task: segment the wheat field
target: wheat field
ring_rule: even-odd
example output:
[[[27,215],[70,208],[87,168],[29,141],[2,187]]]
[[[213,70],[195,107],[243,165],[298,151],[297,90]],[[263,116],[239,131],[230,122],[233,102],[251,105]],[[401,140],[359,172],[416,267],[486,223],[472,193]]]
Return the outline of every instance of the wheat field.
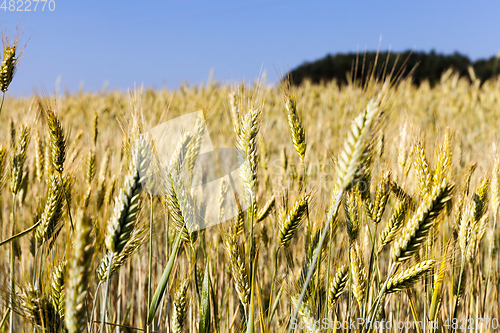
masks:
[[[500,293],[497,213],[500,203],[500,153],[496,129],[500,127],[500,79],[480,83],[471,71],[469,80],[447,70],[438,85],[412,85],[411,78],[371,77],[364,86],[357,82],[341,86],[334,83],[268,86],[263,82],[235,85],[212,83],[180,87],[176,90],[135,89],[129,92],[104,91],[56,96],[45,93],[22,99],[5,95],[17,66],[16,44],[5,40],[0,85],[4,98],[0,118],[0,332],[360,332],[382,331],[393,332],[498,332]],[[151,151],[156,143],[142,135],[158,124],[201,110],[213,147],[238,148],[240,168],[238,176],[244,190],[237,200],[241,208],[236,215],[223,218],[229,184],[223,182],[214,206],[206,207],[179,178],[181,168],[192,178],[200,147],[201,130],[167,142],[175,151],[161,184],[166,190],[158,194],[148,190],[147,170],[159,167]],[[190,222],[207,219],[207,209],[220,215],[208,227],[192,228]]]

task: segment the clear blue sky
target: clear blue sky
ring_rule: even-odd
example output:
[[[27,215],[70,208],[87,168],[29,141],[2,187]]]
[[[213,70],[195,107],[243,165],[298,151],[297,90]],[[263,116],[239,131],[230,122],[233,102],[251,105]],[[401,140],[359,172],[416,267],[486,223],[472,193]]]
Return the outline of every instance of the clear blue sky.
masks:
[[[110,88],[128,89],[136,85],[176,88],[181,82],[199,83],[208,79],[210,71],[214,69],[214,79],[223,82],[252,81],[258,77],[262,69],[267,71],[268,82],[276,82],[277,73],[285,72],[307,60],[311,61],[330,53],[377,49],[379,42],[382,50],[402,51],[409,49],[449,53],[459,51],[474,59],[494,56],[500,49],[500,0],[462,1],[427,0],[411,1],[225,0],[176,0],[164,1],[55,0],[55,11],[41,11],[42,2],[35,12],[0,11],[0,28],[12,33],[18,23],[24,31],[23,41],[27,43],[17,75],[12,83],[10,91],[16,95],[31,94],[35,88],[52,92],[59,77],[61,89],[77,90],[82,81],[86,90],[101,90],[106,81]]]

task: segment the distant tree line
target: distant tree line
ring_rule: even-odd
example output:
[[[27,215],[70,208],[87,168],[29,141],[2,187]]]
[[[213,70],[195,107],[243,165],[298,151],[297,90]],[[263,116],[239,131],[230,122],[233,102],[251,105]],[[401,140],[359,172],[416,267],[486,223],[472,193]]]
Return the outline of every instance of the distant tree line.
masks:
[[[374,74],[380,78],[384,74],[388,75],[394,68],[394,74],[407,75],[411,72],[414,83],[418,85],[427,79],[433,85],[440,80],[441,75],[451,67],[461,75],[469,77],[469,65],[473,68],[476,76],[482,82],[500,73],[500,54],[487,59],[481,59],[473,62],[466,56],[457,52],[450,55],[439,54],[434,51],[428,52],[417,52],[407,51],[400,53],[379,52],[377,60],[377,52],[355,53],[339,53],[334,55],[330,54],[321,59],[311,62],[306,62],[288,73],[292,84],[298,85],[308,78],[314,83],[327,82],[335,79],[340,84],[355,80],[366,81],[367,73],[371,73],[376,62]]]

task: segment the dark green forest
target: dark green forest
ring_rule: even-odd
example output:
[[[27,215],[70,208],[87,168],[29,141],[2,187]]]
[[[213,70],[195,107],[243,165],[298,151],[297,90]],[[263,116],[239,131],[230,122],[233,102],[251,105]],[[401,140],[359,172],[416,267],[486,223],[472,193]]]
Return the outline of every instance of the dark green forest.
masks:
[[[401,53],[378,52],[354,53],[340,53],[333,55],[329,54],[323,58],[312,62],[306,62],[289,72],[288,76],[292,84],[299,85],[305,80],[309,80],[314,83],[327,82],[335,79],[340,85],[351,81],[366,80],[368,75],[372,73],[379,77],[390,74],[393,70],[394,75],[398,74],[403,76],[412,75],[414,83],[418,85],[422,82],[428,80],[432,86],[439,81],[442,74],[451,67],[462,76],[470,77],[468,68],[472,66],[476,76],[482,82],[500,73],[500,60],[497,55],[487,59],[480,59],[476,61],[472,61],[466,56],[457,52],[450,55],[440,54],[434,51],[428,52],[418,52],[406,51]]]

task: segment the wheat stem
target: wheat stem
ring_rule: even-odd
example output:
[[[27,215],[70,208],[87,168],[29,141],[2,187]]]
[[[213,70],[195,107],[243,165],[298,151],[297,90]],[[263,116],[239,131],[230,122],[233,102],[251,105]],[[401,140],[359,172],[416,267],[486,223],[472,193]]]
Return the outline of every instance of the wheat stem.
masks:
[[[2,92],[2,98],[0,104],[0,115],[1,113],[1,109],[2,111],[4,101],[5,93],[6,92]]]
[[[97,297],[94,297],[93,303],[92,310],[90,314],[90,318],[89,322],[90,326],[90,332],[94,332],[93,331],[92,327],[94,322],[93,321],[95,311],[96,313],[97,301],[98,301]],[[102,282],[100,279],[95,290],[95,295],[97,295],[99,290],[102,283]]]
[[[12,236],[5,240],[1,242],[0,243],[0,247],[21,237],[29,233],[33,230],[40,225],[40,221],[39,221],[34,224],[34,225],[27,229],[17,234]]]
[[[306,202],[306,217],[307,221],[306,238],[306,247],[307,247],[310,241],[311,233],[311,224],[310,222],[308,205]],[[306,168],[304,160],[302,160],[303,174],[303,183],[304,189],[303,187],[304,192],[307,192],[307,185]]]
[[[484,317],[485,313],[485,308],[487,292],[491,276],[491,267],[489,266],[486,268],[488,269],[486,277],[485,287],[483,299],[482,306],[481,316]],[[496,229],[497,221],[497,211],[494,211],[493,214],[494,221],[492,230],[492,237],[494,237],[494,233]],[[490,240],[490,242],[489,255],[492,256],[493,251],[494,241]]]
[[[278,256],[279,251],[281,247],[279,244],[278,247],[275,252],[273,257],[274,261],[274,268],[273,275],[271,283],[271,289],[269,298],[269,302],[268,303],[270,307],[272,304],[273,293],[274,289],[277,272],[277,268]],[[270,316],[269,318],[270,313],[268,310],[268,324],[270,324]]]
[[[368,325],[366,329],[366,333],[370,331],[372,327],[372,324],[376,316],[382,299],[387,289],[388,284],[391,277],[394,271],[398,264],[398,262],[393,262],[390,267],[387,277],[381,290],[377,298],[374,309],[373,310],[369,322],[368,320]]]
[[[15,285],[15,281],[14,248],[14,241],[10,245],[10,283],[11,291],[10,304],[9,327],[9,332],[12,333],[14,332],[14,324],[15,316],[14,311]],[[13,194],[12,207],[12,235],[16,234],[15,233],[15,208],[16,194]]]
[[[106,282],[105,287],[104,295],[101,312],[101,322],[100,333],[103,333],[104,331],[106,320],[106,314],[107,300],[109,291],[110,281],[111,269],[113,261],[113,258],[115,253],[111,250],[109,253],[109,264],[107,270]]]
[[[8,308],[1,322],[0,323],[0,330],[2,330],[10,315],[11,310],[12,309]]]
[[[152,194],[150,194],[150,209],[149,242],[149,250],[148,273],[148,309],[151,305],[152,287],[152,257],[153,245],[152,241],[153,235],[153,209],[154,209],[153,205],[154,203]],[[151,333],[151,327],[155,328],[154,327],[154,320],[149,324],[147,326],[147,333]]]
[[[368,269],[368,276],[367,281],[368,285],[365,292],[365,298],[364,296],[365,301],[363,305],[363,309],[362,316],[364,317],[366,314],[366,310],[368,299],[368,294],[369,296],[372,274],[372,268],[374,263],[375,257],[375,250],[377,238],[376,236],[377,232],[378,224],[375,224],[375,229],[372,235],[371,230],[370,233],[371,248],[370,259]],[[367,221],[367,223],[369,229],[369,225]]]
[[[252,256],[253,251],[254,247],[254,213],[255,215],[254,208],[254,201],[253,197],[254,193],[254,187],[250,192],[250,201],[251,205],[250,210],[251,213],[250,218],[250,231],[249,254],[249,266],[250,272],[254,272],[254,264]],[[254,289],[253,291],[254,286],[253,279],[252,284],[250,290],[252,302],[249,307],[248,319],[247,323],[247,327],[251,327],[253,333],[253,297]]]
[[[177,256],[177,253],[181,245],[182,232],[178,232],[178,234],[173,247],[169,260],[161,278],[161,279],[153,297],[152,302],[149,308],[147,320],[148,324],[152,323],[160,302],[164,295],[169,278],[172,271],[175,260]]]
[[[247,322],[247,328],[246,333],[254,333],[254,319],[253,321],[254,315],[254,287],[256,283],[256,274],[257,266],[255,262],[257,257],[257,252],[254,259],[254,265],[252,269],[251,284],[250,290],[251,290],[249,309],[249,312]]]
[[[462,279],[466,261],[466,255],[462,253],[462,260],[461,265],[459,278],[457,288],[457,292],[456,299],[453,312],[453,317],[451,319],[456,318],[458,309],[459,301],[460,297],[463,296],[460,291],[462,287]],[[454,333],[455,329],[455,328],[452,327],[452,329],[451,333]]]
[[[330,270],[332,250],[332,237],[333,231],[329,233],[329,247],[328,252],[327,271],[327,277],[326,282],[327,280],[327,286],[329,286],[330,280]]]
[[[314,256],[310,267],[304,284],[301,293],[297,302],[296,308],[290,320],[292,322],[296,321],[299,311],[308,289],[309,284],[315,269],[323,244],[328,233],[332,217],[336,215],[344,191],[341,188],[336,195],[334,204],[326,223],[321,234],[321,237],[316,249],[314,252]],[[291,325],[288,330],[288,333],[290,333],[294,330]]]

